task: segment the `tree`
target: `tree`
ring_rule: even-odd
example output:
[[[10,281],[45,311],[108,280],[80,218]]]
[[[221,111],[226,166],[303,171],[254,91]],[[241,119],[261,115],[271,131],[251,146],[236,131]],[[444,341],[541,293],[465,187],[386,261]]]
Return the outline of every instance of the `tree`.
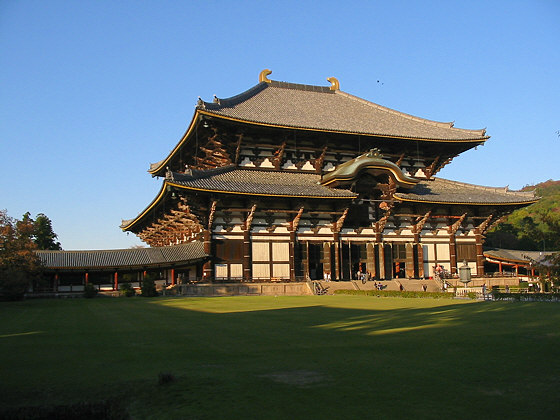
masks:
[[[6,210],[0,210],[0,296],[9,300],[22,299],[30,284],[40,274],[40,261],[35,252],[36,246],[32,239],[34,226],[30,217],[24,217],[21,222],[9,217]]]
[[[34,224],[34,241],[38,248],[42,250],[61,250],[62,248],[60,242],[56,241],[58,237],[56,233],[54,233],[51,220],[47,216],[40,212],[36,217]]]

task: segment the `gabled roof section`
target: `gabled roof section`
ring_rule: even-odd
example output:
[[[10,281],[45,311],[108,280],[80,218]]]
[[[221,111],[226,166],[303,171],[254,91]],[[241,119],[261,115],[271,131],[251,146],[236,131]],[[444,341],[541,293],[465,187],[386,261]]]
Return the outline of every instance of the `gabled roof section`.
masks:
[[[483,142],[489,137],[485,135],[485,130],[472,130],[455,128],[452,123],[437,122],[417,117],[388,108],[329,87],[272,81],[262,82],[241,94],[225,99],[215,98],[213,102],[199,101],[197,108],[202,114],[213,115],[238,121],[279,127],[398,138],[433,141]]]
[[[422,202],[442,204],[492,205],[526,205],[531,204],[539,200],[534,191],[513,191],[508,189],[508,187],[491,187],[481,186],[448,180],[441,178],[422,179],[414,188],[407,192],[397,192],[394,196],[398,201],[417,202]]]
[[[186,244],[164,247],[105,250],[56,251],[35,251],[44,267],[48,269],[101,269],[118,268],[122,269],[138,267],[143,267],[192,262],[204,259],[208,257],[203,248],[203,243],[194,241]]]
[[[322,177],[321,184],[327,186],[332,187],[347,186],[354,182],[362,173],[366,172],[375,176],[381,174],[388,174],[395,182],[399,187],[410,188],[417,184],[420,180],[406,175],[402,171],[395,163],[385,160],[377,149],[372,149],[371,151],[355,158],[340,165],[334,170],[326,174]]]

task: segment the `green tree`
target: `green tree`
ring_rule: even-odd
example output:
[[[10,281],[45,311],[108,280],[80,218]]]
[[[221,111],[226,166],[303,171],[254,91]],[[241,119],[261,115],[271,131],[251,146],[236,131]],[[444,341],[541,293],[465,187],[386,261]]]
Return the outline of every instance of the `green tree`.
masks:
[[[6,209],[0,212],[0,295],[5,299],[13,300],[22,298],[29,287],[30,283],[39,276],[41,266],[40,261],[35,252],[36,246],[32,239],[33,231],[34,227],[30,217],[24,217],[20,222],[8,216]]]
[[[38,249],[45,250],[61,250],[62,248],[60,242],[56,241],[58,237],[56,233],[53,231],[52,224],[51,220],[43,213],[39,213],[36,217],[34,224],[34,230],[33,235],[35,244],[37,245]]]

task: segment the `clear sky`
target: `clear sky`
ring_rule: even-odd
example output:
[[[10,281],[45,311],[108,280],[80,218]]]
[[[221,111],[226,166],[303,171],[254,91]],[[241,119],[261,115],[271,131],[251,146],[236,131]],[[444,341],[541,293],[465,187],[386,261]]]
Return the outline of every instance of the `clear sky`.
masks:
[[[120,232],[121,219],[133,218],[149,204],[159,190],[162,182],[146,173],[150,163],[162,160],[181,138],[192,117],[198,96],[211,101],[213,94],[226,99],[257,84],[259,71],[269,67],[273,72],[270,79],[327,86],[329,75],[339,78],[341,90],[400,111],[438,121],[454,121],[457,128],[486,129],[491,138],[483,147],[462,154],[437,175],[479,185],[519,187],[560,177],[560,0],[496,1],[250,1],[50,1],[0,0],[0,207],[17,219],[28,210],[34,215],[41,212],[50,217],[64,249],[126,248],[141,243],[134,235]]]

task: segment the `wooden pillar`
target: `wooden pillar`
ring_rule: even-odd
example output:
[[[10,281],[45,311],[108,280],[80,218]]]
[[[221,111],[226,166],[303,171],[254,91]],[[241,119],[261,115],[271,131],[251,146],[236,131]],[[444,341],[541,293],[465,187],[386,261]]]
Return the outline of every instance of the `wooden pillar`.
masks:
[[[457,266],[456,245],[456,238],[454,233],[452,233],[449,238],[450,258],[450,270],[451,274],[457,274]]]
[[[417,250],[417,254],[418,274],[419,278],[422,279],[425,277],[424,266],[424,264],[423,247],[421,243],[417,243],[416,246]]]
[[[406,249],[406,262],[405,271],[406,277],[410,279],[415,277],[415,269],[414,264],[415,266],[414,249],[414,244],[410,243],[406,243],[405,245]]]
[[[476,249],[477,259],[477,275],[479,276],[483,276],[484,274],[484,264],[483,245],[483,241],[482,234],[478,232],[475,232]],[[502,271],[500,266],[500,272]]]
[[[85,284],[87,285],[89,282],[89,274],[86,270],[85,275]]]
[[[290,274],[290,278],[291,282],[296,280],[295,265],[295,256],[296,236],[296,232],[292,230],[291,232],[290,230],[289,250],[289,254]]]
[[[244,280],[248,282],[251,281],[251,249],[250,234],[250,230],[244,230],[243,233],[243,276]]]
[[[515,275],[518,276],[519,276],[519,265],[516,264],[514,267],[515,267]]]
[[[500,275],[504,274],[503,273],[503,269],[502,262],[498,262],[498,266]]]
[[[113,277],[113,289],[114,291],[118,291],[118,273],[119,272],[115,271]]]
[[[203,232],[203,241],[204,251],[206,254],[211,255],[211,234],[210,230],[206,229]],[[204,262],[203,269],[203,281],[211,281],[212,277],[212,260]]]
[[[378,251],[379,257],[379,278],[383,280],[383,278],[384,280],[386,275],[385,264],[385,254],[384,245],[381,241],[381,243],[378,243],[378,247],[379,253]]]
[[[176,272],[174,268],[171,268],[171,285],[176,285]]]
[[[55,273],[54,279],[54,283],[53,287],[55,292],[58,292],[59,282],[59,274],[57,273]]]
[[[333,233],[334,249],[334,257],[335,267],[334,272],[331,273],[331,279],[334,280],[339,280],[341,277],[341,269],[340,246],[340,234],[337,230]]]

